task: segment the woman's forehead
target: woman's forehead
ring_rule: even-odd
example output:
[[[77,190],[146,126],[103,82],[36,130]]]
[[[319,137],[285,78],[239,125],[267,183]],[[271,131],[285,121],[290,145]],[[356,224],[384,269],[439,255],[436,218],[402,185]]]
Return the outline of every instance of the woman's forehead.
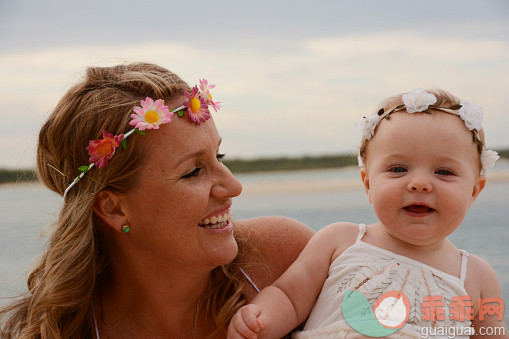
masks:
[[[209,150],[215,152],[221,140],[219,133],[212,118],[199,125],[190,122],[187,116],[181,117],[174,115],[171,122],[161,126],[159,130],[151,131],[147,132],[152,134],[147,146],[147,150],[151,155],[159,153],[159,157],[164,157],[166,161],[175,162],[176,165],[184,159],[196,154]]]

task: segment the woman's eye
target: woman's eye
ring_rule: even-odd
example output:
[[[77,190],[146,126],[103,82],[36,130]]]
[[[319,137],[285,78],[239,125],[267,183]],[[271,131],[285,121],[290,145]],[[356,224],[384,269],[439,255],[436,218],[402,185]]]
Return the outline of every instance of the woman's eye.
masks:
[[[220,153],[216,154],[216,156],[217,160],[221,162],[222,160],[225,156],[225,154],[223,153]]]
[[[446,169],[440,169],[434,172],[437,174],[442,175],[453,175],[455,174],[451,171]]]
[[[198,167],[196,168],[192,171],[187,174],[185,174],[185,175],[181,177],[185,179],[196,177],[200,171],[202,169]]]
[[[392,172],[397,173],[402,173],[407,171],[407,169],[403,167],[399,166],[395,166],[397,167],[393,167],[389,170]]]

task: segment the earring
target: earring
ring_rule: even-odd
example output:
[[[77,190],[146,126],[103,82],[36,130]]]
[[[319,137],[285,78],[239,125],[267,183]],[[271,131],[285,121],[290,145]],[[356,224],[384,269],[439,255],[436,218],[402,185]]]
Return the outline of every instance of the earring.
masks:
[[[121,228],[121,231],[125,233],[128,233],[130,230],[130,225],[126,224],[127,225],[123,225]]]

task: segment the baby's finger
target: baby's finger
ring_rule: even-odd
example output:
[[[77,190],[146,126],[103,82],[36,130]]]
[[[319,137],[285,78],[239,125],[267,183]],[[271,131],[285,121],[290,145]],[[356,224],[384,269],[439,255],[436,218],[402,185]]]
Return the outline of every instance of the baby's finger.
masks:
[[[260,326],[260,323],[258,318],[261,314],[262,313],[262,309],[256,305],[248,305],[240,309],[241,314],[244,321],[247,326],[253,331],[257,333],[261,331],[262,330],[262,326]]]
[[[260,331],[263,331],[265,328],[264,323],[260,318],[256,318],[258,319],[256,320],[258,325],[260,329]]]
[[[257,337],[255,336],[253,337],[245,336],[238,332],[236,328],[235,328],[230,324],[227,334],[227,339],[254,339]]]
[[[243,318],[241,313],[237,312],[232,319],[229,326],[229,335],[231,332],[232,336],[231,335],[232,339],[235,338],[243,338],[256,339],[257,337],[257,333],[252,330],[248,327]]]
[[[227,333],[227,339],[247,339],[245,338],[251,339],[250,337],[246,337],[238,332],[235,328],[230,325],[230,326]]]

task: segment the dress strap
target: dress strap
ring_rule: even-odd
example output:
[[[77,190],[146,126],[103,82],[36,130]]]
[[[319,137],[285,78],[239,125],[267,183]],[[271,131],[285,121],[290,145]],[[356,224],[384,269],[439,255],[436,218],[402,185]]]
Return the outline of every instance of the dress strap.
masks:
[[[469,253],[466,251],[462,249],[460,250],[461,252],[462,257],[461,260],[461,269],[460,278],[462,282],[464,282],[466,277],[467,265]]]
[[[100,338],[97,322],[96,317],[94,304],[92,303],[93,318],[94,322],[96,337],[96,339],[100,339]]]
[[[252,280],[242,268],[239,268],[241,272],[245,277],[248,281],[259,294],[260,292],[260,290]]]
[[[362,239],[365,234],[367,230],[367,229],[365,224],[359,224],[359,232],[356,241],[356,243],[362,241]]]

